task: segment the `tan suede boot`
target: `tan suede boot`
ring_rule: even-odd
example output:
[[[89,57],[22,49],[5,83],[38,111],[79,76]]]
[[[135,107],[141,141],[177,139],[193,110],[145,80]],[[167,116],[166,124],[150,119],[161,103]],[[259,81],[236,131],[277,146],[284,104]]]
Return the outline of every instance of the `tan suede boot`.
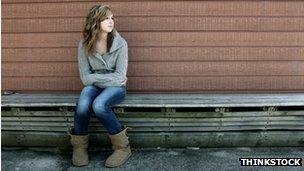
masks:
[[[73,154],[72,159],[73,165],[78,166],[84,166],[88,164],[89,163],[88,156],[88,151],[87,153],[88,145],[88,135],[74,135],[70,134],[71,142],[71,143],[73,147]]]
[[[114,135],[109,135],[112,144],[112,148],[114,151],[107,159],[105,163],[105,166],[110,167],[116,167],[121,165],[125,163],[131,155],[131,150],[129,142],[128,137],[126,134],[127,129],[131,129],[129,127],[125,127],[125,129],[119,133]]]

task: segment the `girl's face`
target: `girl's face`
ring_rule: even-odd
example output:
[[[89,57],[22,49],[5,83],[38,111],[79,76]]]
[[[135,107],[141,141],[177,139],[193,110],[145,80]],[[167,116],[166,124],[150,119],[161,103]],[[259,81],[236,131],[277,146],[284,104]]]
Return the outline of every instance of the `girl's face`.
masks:
[[[107,18],[101,22],[101,31],[108,33],[112,32],[112,31],[114,27],[114,21],[113,14],[112,14],[108,16],[107,17]]]

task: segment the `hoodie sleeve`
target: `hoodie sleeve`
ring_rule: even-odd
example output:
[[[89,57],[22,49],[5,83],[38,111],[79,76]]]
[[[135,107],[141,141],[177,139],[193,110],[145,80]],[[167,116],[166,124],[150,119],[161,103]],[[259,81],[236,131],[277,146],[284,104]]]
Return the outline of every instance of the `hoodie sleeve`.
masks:
[[[93,73],[95,74],[90,74],[90,79],[92,79],[94,83],[97,83],[94,85],[101,86],[102,86],[106,84],[120,85],[126,81],[127,77],[126,78],[127,73],[128,61],[128,46],[126,42],[124,40],[124,43],[122,47],[118,50],[118,56],[117,58],[115,72],[107,74],[101,74]]]
[[[90,66],[87,55],[85,53],[83,45],[83,41],[82,40],[79,42],[78,49],[78,65],[80,74],[80,78],[82,82],[85,86],[87,85],[91,85],[93,84],[93,80],[90,78],[91,72]]]

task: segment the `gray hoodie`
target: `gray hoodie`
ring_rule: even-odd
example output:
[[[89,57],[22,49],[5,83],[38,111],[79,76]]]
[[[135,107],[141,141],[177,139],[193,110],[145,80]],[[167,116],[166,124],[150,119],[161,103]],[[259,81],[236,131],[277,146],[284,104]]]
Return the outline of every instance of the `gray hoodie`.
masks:
[[[128,60],[128,49],[127,42],[120,36],[118,32],[116,32],[114,38],[113,43],[110,49],[110,51],[104,54],[101,54],[94,49],[93,56],[89,57],[85,54],[85,50],[83,44],[83,40],[79,41],[78,52],[78,61],[80,76],[81,80],[84,85],[94,85],[102,88],[110,86],[125,86],[127,78],[126,76],[127,72]]]

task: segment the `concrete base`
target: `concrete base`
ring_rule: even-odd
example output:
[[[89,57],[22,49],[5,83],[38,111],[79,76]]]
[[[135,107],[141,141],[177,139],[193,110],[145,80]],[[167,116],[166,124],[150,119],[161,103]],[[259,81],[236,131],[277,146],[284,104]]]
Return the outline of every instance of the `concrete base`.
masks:
[[[199,148],[169,149],[155,148],[157,149],[133,149],[133,154],[129,160],[123,165],[117,168],[111,169],[105,167],[104,164],[106,157],[110,155],[111,151],[109,150],[90,151],[90,162],[88,166],[80,167],[73,167],[71,163],[71,153],[67,154],[62,154],[29,150],[14,148],[6,148],[2,149],[2,158],[1,169],[6,171],[15,170],[44,170],[42,171],[51,170],[91,170],[122,170],[126,171],[143,170],[171,170],[175,171],[196,170],[303,170],[304,167],[290,167],[280,166],[273,167],[269,166],[249,167],[240,166],[239,157],[258,157],[262,158],[271,157],[290,157],[299,158],[304,156],[304,147],[282,147],[278,148]]]

